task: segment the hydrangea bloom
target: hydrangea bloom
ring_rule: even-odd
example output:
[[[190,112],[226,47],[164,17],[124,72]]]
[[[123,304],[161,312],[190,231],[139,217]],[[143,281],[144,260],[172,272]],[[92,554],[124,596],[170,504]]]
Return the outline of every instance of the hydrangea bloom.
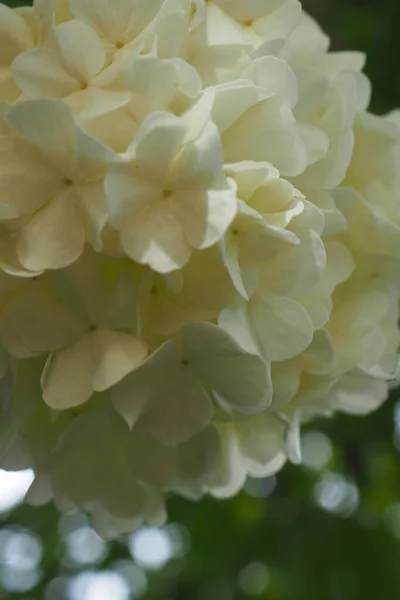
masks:
[[[400,114],[377,117],[368,112],[370,84],[362,72],[364,57],[357,52],[330,53],[328,38],[294,0],[35,0],[32,7],[12,10],[0,4],[0,467],[8,469],[34,468],[36,477],[26,499],[35,505],[54,499],[61,509],[85,508],[102,536],[112,537],[147,522],[157,524],[165,519],[164,495],[171,491],[196,500],[206,493],[225,498],[239,491],[248,475],[262,478],[279,470],[287,460],[300,462],[299,431],[303,421],[338,410],[361,415],[378,407],[385,399],[397,365],[400,280]]]

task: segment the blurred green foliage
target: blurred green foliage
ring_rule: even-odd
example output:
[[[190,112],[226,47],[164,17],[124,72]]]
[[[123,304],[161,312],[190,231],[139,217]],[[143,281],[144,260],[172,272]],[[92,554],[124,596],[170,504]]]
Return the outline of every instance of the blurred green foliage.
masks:
[[[240,496],[228,501],[215,501],[208,498],[197,504],[173,497],[168,502],[170,522],[179,525],[186,541],[177,556],[172,557],[162,568],[149,570],[144,563],[133,572],[131,598],[141,597],[145,600],[241,600],[252,598],[264,600],[399,600],[400,593],[400,410],[396,410],[399,394],[394,390],[391,400],[377,413],[362,419],[339,416],[335,419],[312,424],[303,439],[306,463],[302,468],[289,466],[276,478],[261,482],[250,481]],[[331,36],[333,49],[352,49],[364,51],[368,56],[366,71],[373,83],[373,111],[384,113],[400,105],[400,80],[397,63],[400,52],[400,1],[392,0],[304,0],[304,7],[317,18]],[[37,585],[28,592],[13,592],[10,585],[1,587],[7,565],[0,562],[0,598],[22,598],[26,600],[63,600],[65,585],[87,569],[98,571],[125,568],[140,559],[124,540],[108,544],[96,561],[86,564],[68,558],[66,537],[62,533],[66,525],[53,505],[38,509],[21,505],[9,514],[0,516],[0,532],[24,530],[32,532],[42,544],[43,551]],[[19,5],[25,2],[8,0],[9,5]],[[143,585],[139,594],[139,579]]]

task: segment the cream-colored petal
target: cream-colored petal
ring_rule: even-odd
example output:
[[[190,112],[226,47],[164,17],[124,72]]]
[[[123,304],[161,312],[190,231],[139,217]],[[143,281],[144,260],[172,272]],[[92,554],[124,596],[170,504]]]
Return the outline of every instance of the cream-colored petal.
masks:
[[[236,214],[237,206],[236,191],[236,187],[233,181],[226,184],[222,189],[213,189],[196,192],[189,190],[180,192],[174,196],[174,203],[177,209],[177,215],[187,240],[193,248],[202,249],[208,248],[218,242],[223,236],[231,224]]]
[[[189,366],[196,374],[206,387],[228,411],[233,409],[246,414],[256,414],[268,407],[271,401],[272,391],[268,365],[258,356],[246,353],[231,336],[217,326],[209,323],[198,323],[185,326],[181,333],[184,351],[187,356]]]
[[[72,70],[78,75],[82,84],[87,84],[101,71],[104,66],[106,58],[105,50],[101,40],[93,29],[81,21],[75,20],[71,20],[58,26],[56,30],[56,36],[60,51],[64,59]]]
[[[141,367],[128,376],[113,389],[113,399],[117,408],[131,426],[135,424],[135,430],[153,436],[160,442],[167,445],[174,445],[189,439],[208,424],[212,417],[212,404],[209,396],[191,370],[180,359],[174,360],[169,350],[171,342],[160,349],[155,363],[153,357]]]
[[[6,122],[24,138],[43,152],[49,161],[53,163],[60,171],[70,175],[74,171],[76,164],[76,151],[75,124],[73,112],[66,104],[59,100],[47,98],[35,100],[28,100],[15,104],[6,114]]]
[[[297,302],[289,298],[269,295],[255,302],[250,309],[249,316],[253,331],[260,345],[263,354],[268,360],[279,361],[292,358],[307,348],[312,341],[313,333],[312,323],[305,309]]]
[[[66,267],[78,259],[83,250],[85,242],[85,230],[83,222],[75,203],[73,194],[66,193],[59,196],[47,205],[38,211],[20,231],[17,248],[18,257],[24,267],[32,271],[39,271],[49,269],[58,269]]]
[[[56,50],[48,48],[38,48],[21,54],[15,59],[12,65],[12,71],[15,82],[23,93],[30,99],[47,97],[64,98],[79,89],[80,85],[79,80],[68,69],[61,57],[57,54]]]
[[[167,273],[180,268],[186,264],[190,257],[191,248],[184,234],[183,229],[168,202],[161,200],[143,208],[140,212],[138,211],[128,219],[121,233],[121,242],[126,254],[141,264],[147,264],[154,270],[160,273]]]
[[[85,330],[85,325],[79,317],[75,315],[64,306],[48,291],[44,290],[38,280],[26,283],[20,293],[10,297],[9,303],[2,305],[0,311],[0,341],[12,355],[21,358],[25,358],[53,351],[73,342],[80,337]]]
[[[128,333],[106,330],[99,330],[92,333],[92,344],[96,362],[93,377],[93,389],[99,392],[104,391],[115,384],[140,365],[146,357],[147,351],[146,344],[138,338]]]
[[[1,200],[0,211],[0,219],[7,219],[32,214],[52,198],[64,185],[64,175],[58,170],[30,144],[12,134],[0,135],[0,196]]]
[[[79,406],[87,402],[93,393],[93,387],[92,383],[95,364],[91,335],[87,335],[79,342],[53,354],[49,358],[42,376],[43,400],[52,408],[56,410],[64,410]]]

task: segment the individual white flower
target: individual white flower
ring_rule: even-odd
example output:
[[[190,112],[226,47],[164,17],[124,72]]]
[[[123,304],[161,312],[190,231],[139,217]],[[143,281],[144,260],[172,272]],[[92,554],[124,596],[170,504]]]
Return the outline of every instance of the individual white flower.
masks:
[[[202,88],[201,80],[193,67],[186,62],[179,58],[159,58],[154,51],[145,55],[127,55],[114,63],[96,78],[96,84],[103,85],[107,93],[110,88],[124,90],[124,94],[129,93],[129,101],[122,107],[106,112],[101,109],[102,103],[97,102],[90,107],[91,114],[85,111],[79,115],[85,119],[83,125],[87,131],[117,151],[122,152],[126,151],[143,120],[155,111],[170,111],[176,114],[182,114],[198,96]]]
[[[331,317],[327,325],[327,329],[331,336],[335,353],[335,372],[340,374],[357,367],[369,367],[379,361],[386,351],[387,339],[382,327],[388,313],[392,313],[392,297],[394,291],[389,292],[377,290],[367,290],[357,295],[349,295],[345,294],[343,299],[337,298],[332,311]],[[396,319],[392,320],[396,324]]]
[[[121,232],[121,243],[126,253],[133,259],[161,273],[167,273],[185,265],[189,259],[193,249],[205,249],[220,240],[236,214],[236,188],[232,181],[226,179],[222,172],[223,156],[218,130],[209,118],[207,93],[182,119],[165,112],[155,112],[143,122],[128,151],[132,158],[131,163],[111,170],[107,176],[106,187],[111,224]]]
[[[3,203],[0,207],[0,217],[4,219],[23,217],[17,242],[17,254],[22,266],[32,271],[62,268],[76,260],[80,255],[87,240],[99,246],[101,232],[107,220],[107,215],[103,187],[104,172],[108,165],[119,160],[113,151],[88,135],[79,127],[70,108],[59,100],[41,99],[18,103],[5,113],[5,120],[10,129],[9,133],[0,137],[0,150],[2,169],[0,176],[0,191]]]
[[[234,285],[239,294],[247,300],[251,294],[254,283],[257,279],[257,268],[270,259],[278,254],[283,243],[296,244],[300,240],[290,232],[278,227],[269,226],[258,212],[253,210],[243,202],[239,201],[238,206],[238,213],[230,229],[221,243],[221,250],[224,262],[231,277]]]
[[[278,3],[272,0],[253,0],[248,2],[225,0],[199,0],[199,10],[206,4],[205,19],[203,27],[199,27],[197,34],[200,42],[210,46],[227,44],[246,45],[255,48],[276,39],[285,39],[295,26],[301,13],[301,6],[298,0],[288,0]]]
[[[240,79],[215,86],[215,99],[212,116],[221,134],[226,162],[231,163],[249,160],[272,163],[283,176],[296,176],[303,172],[307,166],[308,160],[307,146],[299,132],[292,112],[297,96],[297,86],[295,78],[286,76],[290,70],[283,62],[271,57],[260,59],[260,69],[248,74],[251,79]]]
[[[125,519],[132,519],[145,510],[147,492],[145,487],[138,482],[129,464],[127,450],[130,439],[128,428],[120,417],[105,400],[100,397],[94,406],[75,419],[67,428],[60,443],[47,461],[46,470],[50,477],[53,490],[73,503],[88,508],[99,505],[112,514]]]
[[[247,351],[259,354],[269,361],[280,361],[291,358],[302,352],[310,345],[313,335],[313,324],[307,312],[301,304],[288,297],[281,297],[270,294],[261,294],[255,293],[249,301],[239,300],[222,311],[219,318],[219,325],[231,335]]]
[[[260,269],[259,289],[265,293],[271,293],[282,296],[287,295],[295,297],[299,297],[310,292],[320,281],[326,267],[326,250],[322,236],[325,225],[325,219],[322,211],[310,202],[303,200],[304,207],[302,212],[290,221],[286,228],[298,238],[300,243],[287,245]]]
[[[305,351],[292,359],[271,363],[271,375],[274,393],[271,408],[279,414],[285,414],[291,410],[292,405],[303,406],[311,398],[323,403],[323,394],[321,390],[321,382],[328,390],[336,381],[338,377],[332,374],[335,356],[332,339],[324,328],[314,332],[312,341]]]
[[[259,357],[245,352],[234,342],[232,338],[215,325],[202,323],[184,326],[177,338],[165,343],[145,361],[143,365],[112,389],[113,400],[118,410],[136,431],[147,433],[167,445],[183,442],[207,426],[213,416],[213,400],[229,412],[234,411],[245,414],[255,414],[266,408],[272,399],[268,367]]]
[[[84,118],[94,117],[114,110],[128,103],[131,98],[130,92],[112,85],[120,72],[115,64],[104,71],[107,65],[106,52],[102,41],[93,29],[79,20],[70,20],[55,27],[53,44],[31,50],[18,55],[11,66],[15,83],[28,98],[40,98],[47,97],[62,98]]]
[[[129,272],[123,271],[110,279],[110,274],[104,273],[90,254],[86,254],[76,263],[67,269],[54,275],[54,285],[57,293],[74,314],[79,332],[73,342],[55,350],[48,359],[42,375],[43,398],[48,405],[55,409],[62,410],[81,405],[87,401],[95,391],[102,392],[115,384],[142,363],[147,354],[147,345],[134,334],[136,326],[135,295],[133,280]],[[57,327],[56,319],[53,326]]]
[[[170,110],[178,114],[183,112],[196,100],[202,89],[202,82],[196,70],[187,62],[179,58],[159,58],[153,51],[152,53],[135,57],[134,60],[124,61],[127,65],[123,73],[123,85],[133,94],[128,108],[135,119],[139,123],[152,112],[164,110]]]
[[[206,489],[217,498],[225,498],[235,495],[243,486],[248,476],[257,477],[267,477],[274,474],[282,468],[287,459],[286,444],[286,431],[287,427],[284,421],[273,415],[266,413],[246,420],[218,424],[218,431],[221,439],[222,449],[222,460],[220,466],[212,471],[206,482]]]
[[[258,267],[276,256],[286,244],[299,244],[300,240],[295,234],[286,228],[294,218],[303,212],[304,208],[300,193],[295,190],[287,181],[279,179],[279,172],[269,164],[245,162],[225,166],[227,173],[234,178],[238,186],[238,213],[231,226],[221,243],[221,249],[224,262],[236,289],[246,300],[249,296],[247,287],[257,281]]]
[[[163,3],[163,0],[149,0],[145,3],[141,0],[87,0],[83,3],[79,0],[69,0],[70,8],[75,18],[91,26],[109,46],[109,52],[122,50],[126,51],[131,50],[140,44],[142,36],[157,14]]]

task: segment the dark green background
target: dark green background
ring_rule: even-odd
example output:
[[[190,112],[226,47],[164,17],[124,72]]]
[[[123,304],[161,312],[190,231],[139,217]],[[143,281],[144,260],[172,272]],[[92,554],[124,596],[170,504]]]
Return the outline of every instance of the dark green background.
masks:
[[[190,536],[190,548],[183,558],[171,560],[162,570],[147,572],[148,586],[144,600],[243,600],[250,597],[266,600],[400,600],[400,458],[396,445],[400,448],[400,428],[397,434],[393,417],[399,393],[393,392],[391,400],[378,412],[366,418],[338,417],[334,420],[313,424],[309,430],[323,432],[331,441],[334,454],[322,470],[288,466],[278,477],[274,492],[262,498],[254,497],[254,484],[231,501],[205,500],[197,504],[174,498],[169,499],[168,506],[171,522],[184,524]],[[367,73],[373,82],[373,110],[381,114],[400,105],[400,80],[398,63],[400,55],[400,2],[395,0],[305,0],[304,5],[324,26],[331,36],[334,49],[358,49],[368,53]],[[41,566],[43,575],[39,586],[19,596],[0,588],[0,598],[20,597],[26,600],[62,600],[62,595],[45,592],[49,583],[60,574],[71,578],[85,567],[68,565],[59,560],[65,541],[57,534],[58,513],[51,505],[39,510],[23,506],[0,518],[0,528],[23,528],[33,531],[42,541],[45,551]],[[353,494],[358,493],[358,502],[345,497],[329,510],[316,500],[316,489],[327,489],[330,473],[334,473],[340,483],[347,482]],[[120,541],[109,545],[107,556],[100,564],[92,565],[91,569],[110,569],[121,559],[131,560],[126,545]],[[243,569],[255,562],[266,566],[268,575],[257,590],[256,577],[249,577],[253,584],[244,585]]]

